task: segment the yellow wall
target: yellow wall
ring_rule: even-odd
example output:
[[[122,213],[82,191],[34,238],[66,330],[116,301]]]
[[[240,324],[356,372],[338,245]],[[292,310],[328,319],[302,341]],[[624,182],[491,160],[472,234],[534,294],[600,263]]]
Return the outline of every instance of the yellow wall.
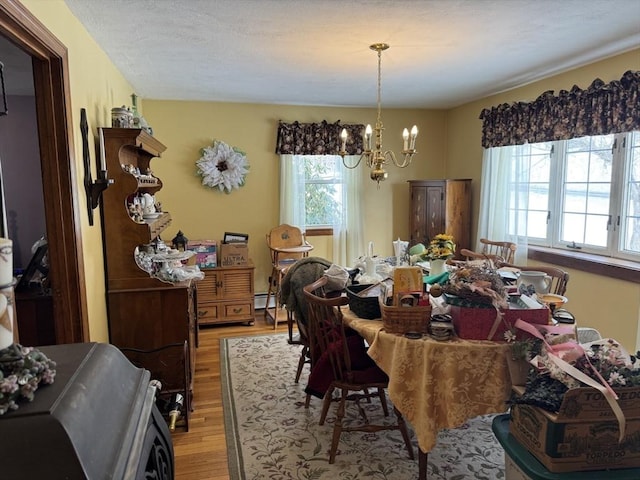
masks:
[[[76,171],[76,181],[79,198],[75,198],[77,215],[81,230],[86,284],[90,337],[92,341],[104,342],[108,341],[101,231],[99,210],[94,210],[94,225],[89,227],[83,186],[82,141],[79,125],[81,108],[86,108],[90,134],[90,150],[93,143],[92,134],[97,135],[97,127],[110,126],[110,111],[113,106],[130,103],[131,86],[72,14],[63,0],[23,0],[23,4],[66,46],[68,50],[71,103],[73,118],[74,152]],[[92,154],[92,161],[96,160]]]
[[[164,239],[169,241],[180,228],[188,238],[221,240],[225,231],[249,233],[249,253],[256,265],[255,292],[266,292],[270,270],[269,252],[265,240],[265,234],[279,223],[279,159],[275,152],[277,121],[317,122],[322,120],[361,123],[375,122],[376,109],[357,109],[270,105],[166,101],[144,99],[143,114],[154,130],[154,135],[168,147],[162,158],[153,161],[152,170],[164,181],[163,189],[155,195],[172,215],[173,223]],[[376,254],[387,256],[392,254],[392,240],[399,236],[408,240],[408,180],[414,178],[432,178],[442,176],[444,171],[445,147],[444,113],[435,111],[383,109],[385,128],[384,147],[398,151],[402,148],[401,128],[417,123],[419,129],[418,146],[419,151],[411,166],[404,169],[388,166],[389,179],[378,187],[368,177],[368,170],[362,169],[364,192],[365,242],[374,241]],[[201,185],[195,163],[200,157],[202,148],[211,144],[214,138],[244,151],[251,167],[244,186],[228,194]],[[330,257],[330,244],[326,239],[313,237],[309,241],[317,246],[312,255]]]
[[[518,101],[533,101],[546,90],[569,90],[575,85],[583,89],[588,87],[596,77],[606,82],[620,79],[626,70],[640,70],[640,48],[539,82],[461,106],[447,112],[448,154],[445,174],[452,177],[467,176],[473,179],[473,232],[477,229],[482,158],[481,137],[481,122],[478,118],[482,109],[503,103]],[[565,307],[576,316],[579,325],[597,328],[604,336],[614,338],[623,343],[626,348],[634,352],[640,348],[640,285],[590,274],[578,270],[568,269],[570,276],[567,293],[570,302]]]

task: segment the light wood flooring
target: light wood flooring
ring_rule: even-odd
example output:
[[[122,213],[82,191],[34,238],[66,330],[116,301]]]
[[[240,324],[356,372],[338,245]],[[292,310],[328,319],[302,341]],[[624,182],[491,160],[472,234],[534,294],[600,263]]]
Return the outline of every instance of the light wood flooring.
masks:
[[[279,320],[277,330],[273,330],[273,324],[267,324],[264,317],[264,310],[256,310],[255,325],[236,324],[202,327],[199,332],[199,344],[196,355],[196,366],[194,380],[194,409],[189,420],[189,433],[177,427],[172,436],[174,445],[176,480],[229,480],[220,379],[220,338],[288,332],[285,319]]]

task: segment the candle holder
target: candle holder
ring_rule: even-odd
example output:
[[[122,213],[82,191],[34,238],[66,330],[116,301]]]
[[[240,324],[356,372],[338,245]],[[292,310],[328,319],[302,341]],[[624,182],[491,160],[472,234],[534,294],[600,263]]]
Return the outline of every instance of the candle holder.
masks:
[[[93,211],[100,203],[103,191],[107,189],[113,183],[113,179],[108,178],[106,167],[104,141],[102,129],[100,129],[100,144],[98,153],[101,159],[100,164],[97,168],[97,174],[98,178],[94,181],[91,174],[90,158],[88,140],[88,125],[86,115],[86,110],[82,107],[80,125],[82,134],[83,150],[83,160],[85,173],[84,182],[87,200],[87,207],[90,227],[94,225],[93,216]]]

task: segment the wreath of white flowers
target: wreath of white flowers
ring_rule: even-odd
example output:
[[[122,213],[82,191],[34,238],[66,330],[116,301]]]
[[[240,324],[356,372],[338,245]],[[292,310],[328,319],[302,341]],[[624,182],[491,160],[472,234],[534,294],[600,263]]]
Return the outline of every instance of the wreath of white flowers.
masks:
[[[217,187],[222,192],[229,193],[234,189],[243,186],[245,182],[245,177],[249,170],[249,166],[245,153],[218,140],[214,140],[213,145],[202,149],[202,156],[196,163],[198,170],[198,174],[203,177],[202,182],[203,185],[213,188]]]

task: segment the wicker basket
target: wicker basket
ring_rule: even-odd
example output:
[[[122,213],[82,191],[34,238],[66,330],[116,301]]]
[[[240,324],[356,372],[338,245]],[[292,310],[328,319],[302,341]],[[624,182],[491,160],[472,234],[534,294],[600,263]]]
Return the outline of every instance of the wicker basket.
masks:
[[[378,301],[378,296],[368,297],[362,297],[358,296],[358,293],[367,288],[373,286],[369,284],[356,284],[345,287],[346,295],[349,299],[349,307],[351,311],[361,318],[368,319],[378,319],[381,317],[381,313]]]
[[[399,306],[386,306],[379,299],[379,306],[381,313],[384,331],[391,333],[404,334],[410,332],[428,333],[428,330],[432,309],[430,305],[424,306],[405,307]]]

